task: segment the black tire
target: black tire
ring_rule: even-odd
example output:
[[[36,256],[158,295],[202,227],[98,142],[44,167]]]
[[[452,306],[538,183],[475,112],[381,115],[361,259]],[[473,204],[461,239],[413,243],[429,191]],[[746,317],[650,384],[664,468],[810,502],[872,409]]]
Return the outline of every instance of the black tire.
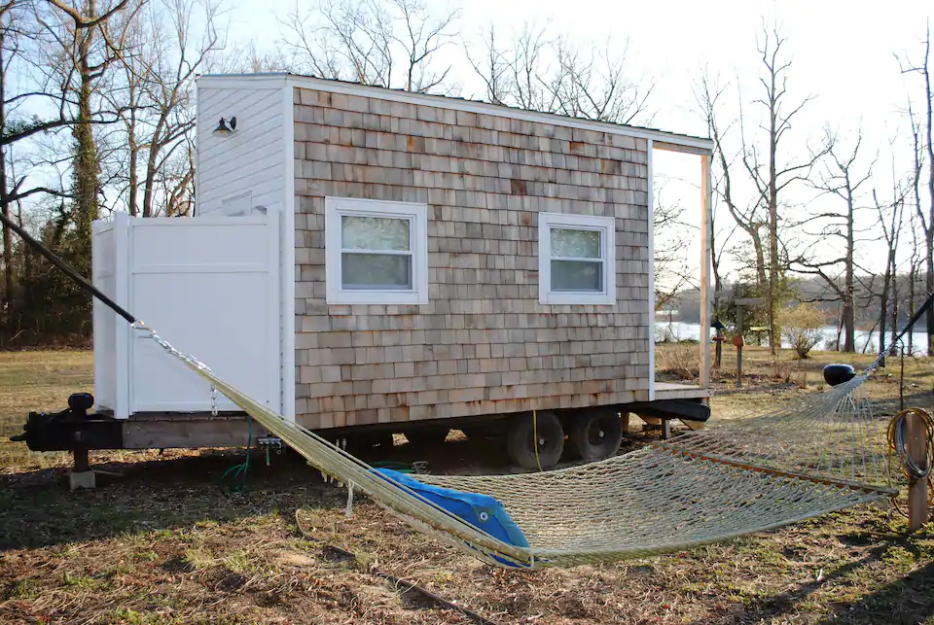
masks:
[[[428,428],[422,428],[405,431],[404,434],[409,443],[418,447],[438,445],[444,442],[449,432],[449,428],[438,428],[430,427]]]
[[[549,468],[557,464],[563,451],[564,445],[564,431],[560,421],[553,412],[538,412],[537,417],[537,426],[532,414],[528,414],[514,417],[510,420],[507,431],[507,449],[509,457],[515,464],[528,469]],[[538,440],[538,453],[536,458],[536,447],[535,434],[537,430]]]
[[[568,419],[568,441],[570,450],[574,457],[587,461],[594,461],[606,459],[616,454],[620,447],[622,439],[622,423],[619,415],[611,411],[594,410]]]

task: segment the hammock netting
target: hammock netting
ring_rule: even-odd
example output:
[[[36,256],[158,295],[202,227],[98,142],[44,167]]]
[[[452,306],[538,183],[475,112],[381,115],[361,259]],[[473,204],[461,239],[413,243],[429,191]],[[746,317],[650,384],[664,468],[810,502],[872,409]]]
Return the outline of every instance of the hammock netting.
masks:
[[[500,566],[534,568],[608,562],[672,552],[768,530],[853,506],[891,498],[899,492],[893,488],[885,440],[885,422],[873,418],[871,407],[861,387],[868,373],[826,391],[810,394],[796,403],[782,404],[766,415],[716,421],[704,430],[694,431],[601,461],[548,472],[481,476],[415,475],[419,483],[490,496],[499,501],[527,538],[528,548],[503,542],[396,481],[389,479],[342,449],[245,395],[192,357],[178,351],[149,328],[137,324],[169,353],[207,381],[318,469],[350,487],[359,490],[421,531],[483,560]]]

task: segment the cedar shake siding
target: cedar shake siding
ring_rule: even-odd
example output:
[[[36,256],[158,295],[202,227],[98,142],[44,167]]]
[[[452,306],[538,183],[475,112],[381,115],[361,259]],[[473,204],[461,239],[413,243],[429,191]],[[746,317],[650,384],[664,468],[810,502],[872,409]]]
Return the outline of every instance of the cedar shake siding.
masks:
[[[649,230],[646,139],[386,100],[294,88],[296,420],[310,429],[624,403],[649,400]],[[326,197],[423,203],[427,205],[427,304],[328,304],[325,225]],[[614,218],[615,304],[541,304],[539,290],[539,212]]]

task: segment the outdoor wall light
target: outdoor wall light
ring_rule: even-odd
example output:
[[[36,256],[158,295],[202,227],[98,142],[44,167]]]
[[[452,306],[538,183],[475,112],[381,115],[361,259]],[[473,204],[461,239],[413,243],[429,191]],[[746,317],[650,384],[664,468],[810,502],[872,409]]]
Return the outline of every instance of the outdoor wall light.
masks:
[[[229,136],[236,128],[236,117],[231,117],[229,121],[229,128],[228,123],[224,118],[220,119],[218,126],[214,129],[212,134],[216,136]]]

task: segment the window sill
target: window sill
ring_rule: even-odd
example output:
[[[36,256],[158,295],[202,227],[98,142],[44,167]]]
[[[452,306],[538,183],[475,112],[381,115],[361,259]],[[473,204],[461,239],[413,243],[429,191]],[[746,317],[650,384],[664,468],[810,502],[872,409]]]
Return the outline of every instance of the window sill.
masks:
[[[587,293],[543,293],[539,299],[539,303],[543,305],[594,305],[613,306],[617,303],[615,298],[605,294]]]
[[[326,304],[331,305],[355,304],[374,305],[428,305],[428,298],[416,292],[376,291],[351,291],[343,290],[335,293],[329,293],[326,298]]]

